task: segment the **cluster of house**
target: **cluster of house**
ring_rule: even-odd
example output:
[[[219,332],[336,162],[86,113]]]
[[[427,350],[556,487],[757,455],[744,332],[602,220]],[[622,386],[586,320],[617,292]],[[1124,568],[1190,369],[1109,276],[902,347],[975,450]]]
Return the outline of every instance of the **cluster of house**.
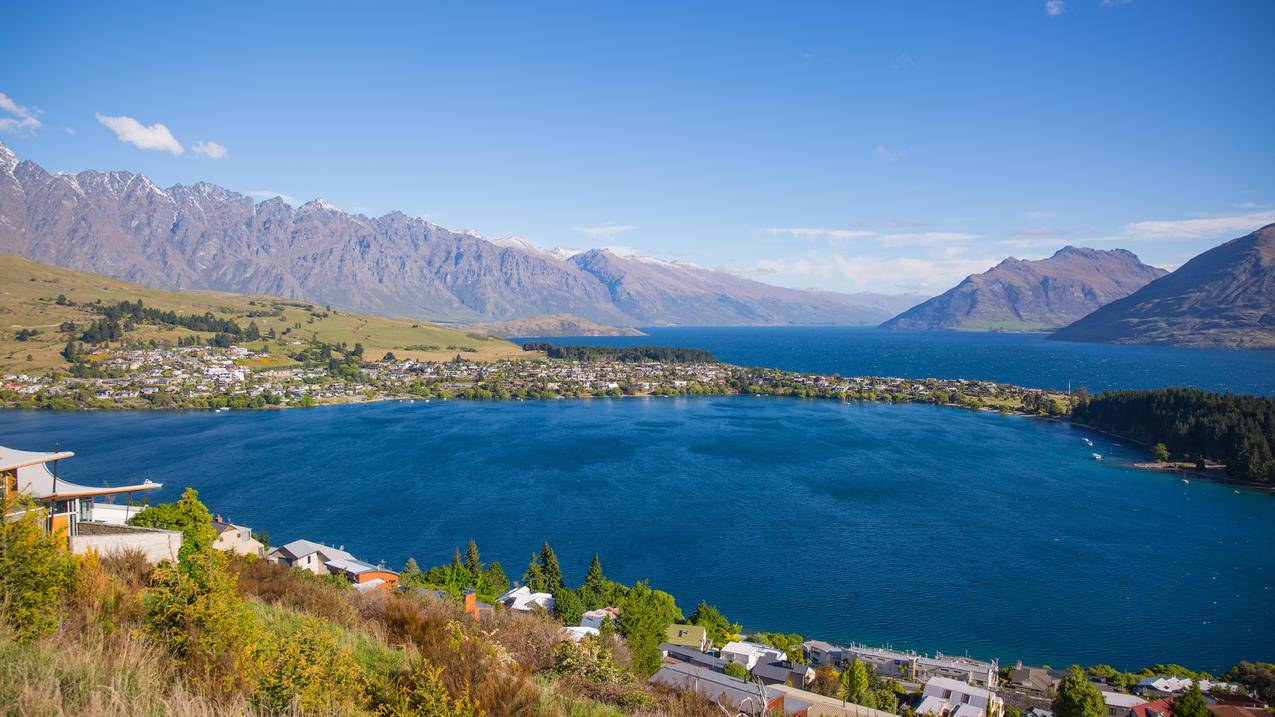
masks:
[[[1204,694],[1208,708],[1215,717],[1269,717],[1262,702],[1247,694],[1241,686],[1231,683],[1209,680],[1196,680],[1172,676],[1155,676],[1144,678],[1135,685],[1131,692],[1120,691],[1100,678],[1091,675],[1090,679],[1100,691],[1106,708],[1106,717],[1171,717],[1173,700],[1179,695],[1197,685]],[[1019,708],[1026,717],[1053,717],[1049,706],[1066,672],[1040,667],[1025,667],[1020,664],[1012,670],[1001,691],[1007,703]]]

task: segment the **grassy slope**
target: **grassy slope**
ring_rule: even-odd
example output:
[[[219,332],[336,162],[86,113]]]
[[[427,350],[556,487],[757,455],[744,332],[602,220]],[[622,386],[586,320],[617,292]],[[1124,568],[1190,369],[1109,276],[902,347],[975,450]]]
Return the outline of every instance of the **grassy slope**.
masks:
[[[0,253],[0,372],[43,370],[66,365],[59,354],[68,336],[58,332],[58,324],[71,320],[82,326],[100,317],[84,308],[56,305],[55,298],[62,293],[75,303],[90,303],[100,298],[105,303],[140,299],[147,305],[184,314],[210,312],[237,320],[244,328],[254,319],[264,335],[272,326],[278,335],[299,321],[303,327],[267,346],[264,341],[250,345],[279,355],[283,364],[292,342],[316,337],[330,343],[363,343],[367,359],[378,359],[388,350],[400,357],[447,359],[458,353],[448,345],[477,348],[476,352],[463,353],[466,358],[480,360],[526,356],[519,348],[503,340],[440,327],[418,321],[396,320],[332,310],[327,318],[314,317],[303,302],[262,296],[247,296],[221,292],[167,291],[147,288],[114,279],[32,262],[10,255]],[[172,340],[191,331],[144,326],[127,336],[147,341],[151,337]],[[248,317],[249,312],[267,310],[283,305],[284,317]],[[15,333],[22,328],[39,330],[41,334],[25,342],[16,341]],[[429,351],[404,349],[412,345],[440,347]],[[314,306],[315,311],[324,313],[324,307]]]

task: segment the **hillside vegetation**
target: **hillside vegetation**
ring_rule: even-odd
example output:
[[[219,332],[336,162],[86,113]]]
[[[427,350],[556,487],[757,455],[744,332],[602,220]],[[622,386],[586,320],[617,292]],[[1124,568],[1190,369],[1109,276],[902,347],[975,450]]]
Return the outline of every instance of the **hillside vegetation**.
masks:
[[[67,365],[62,352],[69,337],[78,340],[85,329],[104,317],[93,306],[140,301],[148,308],[174,312],[182,316],[200,316],[210,313],[217,319],[233,321],[246,332],[255,323],[260,339],[243,345],[270,354],[278,365],[292,363],[288,356],[314,340],[330,344],[362,344],[368,356],[380,356],[389,351],[402,358],[448,359],[460,353],[473,360],[522,357],[526,354],[509,342],[483,334],[443,328],[419,321],[397,320],[350,313],[326,307],[274,297],[212,292],[166,291],[147,288],[114,279],[32,262],[10,255],[0,253],[0,370],[16,372],[41,371]],[[174,344],[198,334],[207,338],[209,333],[178,326],[138,323],[122,339],[139,343],[156,342]]]
[[[396,715],[427,717],[620,717],[624,715],[705,717],[721,713],[700,697],[653,688],[641,676],[652,671],[632,663],[619,639],[559,642],[559,623],[547,615],[516,615],[501,610],[477,623],[452,602],[414,593],[357,592],[347,582],[213,550],[215,537],[207,510],[189,490],[173,508],[185,526],[178,562],[149,566],[138,554],[73,556],[58,547],[59,539],[42,531],[37,510],[0,524],[0,715]],[[4,512],[29,507],[5,503]]]

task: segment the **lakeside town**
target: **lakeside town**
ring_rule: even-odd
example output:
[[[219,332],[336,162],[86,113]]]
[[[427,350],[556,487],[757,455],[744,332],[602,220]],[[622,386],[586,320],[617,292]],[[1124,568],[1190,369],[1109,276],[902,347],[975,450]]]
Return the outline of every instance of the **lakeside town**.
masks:
[[[453,609],[480,630],[512,616],[549,628],[553,670],[578,669],[579,660],[610,660],[610,650],[631,654],[629,669],[653,689],[692,694],[731,714],[857,717],[1072,717],[1267,717],[1270,667],[1241,662],[1226,680],[1175,665],[1158,665],[1132,674],[1104,665],[1059,669],[855,644],[839,645],[795,635],[746,631],[703,602],[688,619],[682,616],[671,596],[639,583],[629,588],[605,579],[597,555],[582,586],[567,588],[551,546],[546,543],[520,580],[511,583],[498,563],[483,563],[472,540],[463,559],[458,548],[453,563],[423,571],[411,560],[401,571],[359,559],[352,551],[300,536],[272,548],[269,536],[204,508],[189,488],[178,503],[151,506],[137,499],[163,487],[154,482],[109,487],[76,484],[58,477],[58,462],[74,457],[72,451],[42,452],[0,447],[0,474],[6,529],[32,520],[66,552],[90,561],[120,559],[160,566],[186,563],[200,541],[245,572],[259,562],[285,575],[306,575],[356,602],[392,599]],[[16,509],[20,498],[39,510]],[[1087,712],[1072,711],[1088,695]]]
[[[321,344],[312,349],[314,359],[281,366],[276,356],[236,345],[162,346],[143,348],[102,348],[77,357],[70,370],[7,374],[0,378],[0,406],[18,408],[95,409],[304,407],[325,404],[400,399],[528,399],[725,394],[785,396],[904,403],[932,403],[1057,416],[1068,412],[1068,394],[968,379],[827,376],[763,368],[746,368],[718,362],[700,351],[670,349],[652,358],[636,354],[612,355],[597,349],[582,358],[550,358],[529,350],[526,358],[473,362],[460,353],[448,361],[396,358],[391,351],[377,360],[363,361],[361,346],[343,349]]]

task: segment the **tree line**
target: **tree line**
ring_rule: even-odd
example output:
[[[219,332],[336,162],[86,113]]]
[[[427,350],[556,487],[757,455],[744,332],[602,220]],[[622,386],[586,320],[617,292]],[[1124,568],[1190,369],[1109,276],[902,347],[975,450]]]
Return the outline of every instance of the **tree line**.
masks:
[[[572,345],[557,345],[545,342],[526,342],[522,347],[524,351],[543,351],[550,359],[564,359],[584,362],[603,361],[612,361],[635,363],[650,361],[664,363],[715,363],[717,359],[710,353],[700,349],[677,347],[649,346],[615,347]]]
[[[1225,463],[1229,476],[1248,481],[1275,482],[1275,400],[1265,397],[1212,393],[1192,388],[1168,388],[1164,389],[1104,392],[1073,407],[1072,421],[1149,445],[1162,443],[1170,457],[1200,462],[1207,458]]]

